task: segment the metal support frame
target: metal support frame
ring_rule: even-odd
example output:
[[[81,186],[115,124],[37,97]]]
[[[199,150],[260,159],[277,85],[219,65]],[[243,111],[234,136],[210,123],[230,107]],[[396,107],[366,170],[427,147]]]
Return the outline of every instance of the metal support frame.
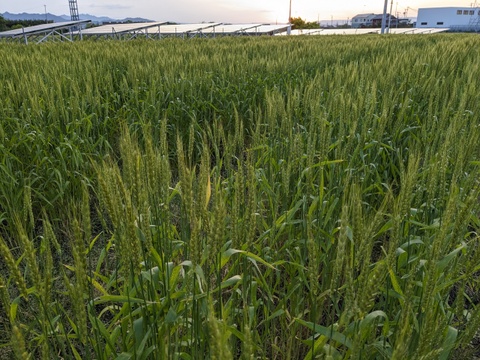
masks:
[[[25,44],[28,45],[28,39],[26,34],[25,31],[24,27],[22,27],[22,31]]]
[[[53,30],[45,34],[40,40],[36,42],[37,44],[41,43],[51,36],[57,35],[61,38],[59,39],[64,39],[70,42],[73,42],[72,33],[73,32],[69,32],[70,38],[61,33],[56,30]]]
[[[234,33],[236,34],[238,34],[237,33],[241,35],[250,36],[250,34],[246,31],[248,30],[255,29],[256,32],[261,25],[253,25],[255,26],[251,26],[244,28],[241,29]]]
[[[150,35],[147,28],[145,29],[133,30],[133,31],[125,33],[122,34],[126,36],[129,35],[129,37],[124,38],[128,41],[136,39],[140,36],[138,35],[144,35],[146,39],[148,39],[153,40],[153,39]]]
[[[187,38],[201,37],[205,38],[208,37],[207,34],[203,33],[203,30],[210,28],[216,29],[215,28],[215,26],[219,25],[217,24],[211,24],[213,25],[203,27],[185,32],[185,33],[187,36]]]

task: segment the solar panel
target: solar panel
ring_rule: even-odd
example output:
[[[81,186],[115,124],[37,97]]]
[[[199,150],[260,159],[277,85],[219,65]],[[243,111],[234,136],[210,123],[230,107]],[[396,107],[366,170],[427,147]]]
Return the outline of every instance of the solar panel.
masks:
[[[82,31],[83,35],[105,35],[120,34],[134,32],[156,27],[157,27],[168,22],[148,22],[144,23],[126,23],[110,24],[92,28]]]
[[[448,28],[419,28],[415,29],[415,34],[429,34],[440,33],[445,32],[449,30]]]
[[[284,25],[262,25],[253,29],[249,29],[245,31],[248,34],[273,34],[278,33],[284,31],[286,31],[290,25],[286,24],[282,24]]]
[[[82,25],[90,22],[90,20],[82,20],[78,21],[73,21],[44,24],[27,27],[8,31],[0,32],[0,37],[17,37],[27,35],[31,35],[51,31]]]
[[[392,28],[387,32],[390,34],[410,34],[414,33],[415,28]]]
[[[318,35],[324,29],[294,29],[293,31],[292,29],[290,35],[296,35],[294,36],[303,35]],[[284,32],[280,33],[277,35],[288,35],[288,33]]]
[[[219,34],[240,34],[248,30],[261,26],[261,24],[221,24],[202,30],[203,33],[214,34],[212,33]]]
[[[157,31],[157,34],[166,35],[176,35],[181,34],[194,33],[203,32],[215,27],[221,25],[220,23],[198,23],[196,24],[176,24],[166,25],[160,26],[159,31]]]
[[[344,29],[346,30],[353,31],[351,32],[358,35],[363,34],[379,34],[381,30],[382,29],[375,28],[377,29],[371,28],[365,28],[363,29]]]
[[[371,29],[325,29],[318,34],[321,35],[355,35],[374,34],[378,34],[380,31],[380,29],[375,29],[369,28]]]

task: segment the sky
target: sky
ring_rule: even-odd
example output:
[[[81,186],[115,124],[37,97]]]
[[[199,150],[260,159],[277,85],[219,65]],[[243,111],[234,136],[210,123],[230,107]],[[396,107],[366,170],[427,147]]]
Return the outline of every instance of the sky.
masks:
[[[79,12],[99,16],[106,16],[118,19],[129,17],[140,17],[160,21],[170,21],[190,23],[215,21],[220,22],[245,23],[263,22],[274,23],[287,23],[288,17],[290,0],[78,0]],[[292,17],[300,17],[306,21],[350,19],[358,13],[383,13],[384,0],[292,0]],[[0,0],[0,13],[8,12],[13,13],[44,13],[46,8],[47,12],[57,15],[69,14],[68,0]],[[393,0],[392,13],[403,17],[406,9],[409,8],[406,16],[411,17],[416,17],[418,8],[447,6],[460,7],[470,7],[474,0]],[[388,13],[392,4],[392,0],[388,0]]]

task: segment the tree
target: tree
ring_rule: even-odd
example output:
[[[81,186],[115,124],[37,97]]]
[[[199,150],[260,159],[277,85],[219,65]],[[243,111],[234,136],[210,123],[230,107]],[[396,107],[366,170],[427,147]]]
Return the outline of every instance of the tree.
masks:
[[[0,31],[4,31],[7,30],[6,22],[2,15],[0,15]]]
[[[291,19],[290,17],[290,22],[292,25],[292,29],[303,29],[306,23],[305,20],[304,20],[300,17],[294,18],[296,17],[292,17]]]
[[[298,18],[292,18],[291,17],[290,22],[292,25],[292,29],[313,29],[320,28],[319,24],[316,22],[307,22],[300,17],[296,17]]]

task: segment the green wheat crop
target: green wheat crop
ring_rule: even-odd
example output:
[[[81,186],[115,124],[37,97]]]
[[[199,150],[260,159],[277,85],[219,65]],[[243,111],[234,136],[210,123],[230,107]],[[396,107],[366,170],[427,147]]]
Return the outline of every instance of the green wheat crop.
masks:
[[[446,34],[423,36],[402,36],[239,38],[114,42],[84,42],[30,46],[0,43],[0,354],[1,358],[38,359],[446,359],[479,357],[478,341],[480,322],[480,141],[480,78],[478,38],[473,35]]]

